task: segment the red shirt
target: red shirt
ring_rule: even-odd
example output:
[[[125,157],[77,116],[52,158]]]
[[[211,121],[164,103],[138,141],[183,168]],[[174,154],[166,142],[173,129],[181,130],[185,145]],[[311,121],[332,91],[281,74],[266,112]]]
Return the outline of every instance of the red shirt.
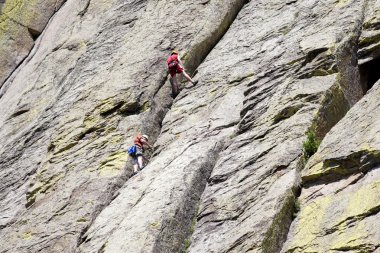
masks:
[[[142,135],[140,134],[135,138],[134,143],[134,144],[139,146],[142,147],[143,147],[143,144],[141,140],[142,139]]]
[[[174,61],[178,62],[178,55],[176,54],[172,54],[174,55],[169,56],[167,60],[167,64],[169,65],[170,63]]]

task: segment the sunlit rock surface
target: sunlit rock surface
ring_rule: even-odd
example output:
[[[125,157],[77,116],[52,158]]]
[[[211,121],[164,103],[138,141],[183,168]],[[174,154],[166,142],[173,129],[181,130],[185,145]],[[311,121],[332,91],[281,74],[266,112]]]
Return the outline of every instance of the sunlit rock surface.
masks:
[[[9,1],[2,5],[0,44],[1,61],[0,116],[0,252],[50,252],[129,252],[133,253],[186,252],[196,253],[259,252],[376,252],[379,247],[378,217],[379,205],[378,139],[379,78],[379,24],[380,2],[375,0],[316,1],[300,0],[277,1],[209,0],[183,1],[123,0]],[[166,58],[174,48],[178,48],[186,68],[199,81],[196,86],[180,81],[181,92],[173,101],[166,71]],[[138,132],[148,134],[155,150],[147,152],[150,162],[141,172],[133,177],[127,150]],[[308,131],[312,131],[323,142],[316,154],[306,161],[302,148]],[[10,35],[26,41],[11,40]]]
[[[3,0],[0,4],[0,88],[3,83],[16,68],[25,58],[29,53],[34,44],[34,42],[43,31],[50,18],[61,6],[66,0],[34,0],[30,1],[10,0]]]

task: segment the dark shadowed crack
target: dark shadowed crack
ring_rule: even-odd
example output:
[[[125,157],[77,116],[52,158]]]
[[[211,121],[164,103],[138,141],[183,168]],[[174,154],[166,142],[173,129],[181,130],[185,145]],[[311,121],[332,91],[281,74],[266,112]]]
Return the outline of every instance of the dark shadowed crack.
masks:
[[[329,64],[322,63],[323,72],[317,73],[322,75],[334,73],[338,73],[339,82],[333,85],[328,91],[324,101],[322,101],[322,116],[314,118],[314,124],[311,128],[317,132],[318,137],[322,140],[325,136],[344,116],[349,109],[362,98],[366,90],[369,85],[360,83],[361,73],[359,73],[358,58],[360,57],[359,48],[359,38],[361,34],[364,21],[364,14],[369,1],[365,1],[361,15],[361,19],[355,24],[354,31],[345,38],[337,49],[336,64],[332,61],[331,56],[325,56],[326,51],[316,52],[319,54],[311,55],[312,60],[318,61],[319,55],[326,59]],[[359,175],[349,185],[354,184],[364,177],[365,174],[380,164],[380,152],[374,151],[363,150],[354,152],[346,156],[334,158],[330,158],[322,161],[322,168],[314,173],[312,172],[302,176],[302,188],[307,188],[317,185],[325,185],[345,179],[354,174]],[[318,235],[321,237],[334,233],[341,230],[341,226],[348,226],[349,224],[358,222],[370,216],[377,215],[380,211],[380,207],[377,206],[364,213],[354,216],[348,217],[333,227],[327,230],[325,235]],[[378,247],[371,244],[360,245],[335,248],[331,250],[346,252],[357,251],[373,252]],[[324,196],[320,189],[317,189],[306,198],[306,203],[320,196]],[[296,246],[286,250],[286,252],[303,252],[305,248]],[[338,193],[344,189],[339,189],[334,194]],[[323,123],[321,127],[322,120],[328,123]]]
[[[204,59],[228,29],[229,26],[235,18],[244,1],[240,1],[242,2],[241,6],[237,6],[235,10],[228,12],[227,17],[223,20],[223,24],[219,28],[218,32],[214,33],[197,46],[202,46],[197,53],[197,48],[189,50],[195,52],[191,54],[195,56],[188,61],[194,61],[193,65],[189,67],[190,70],[197,67]],[[154,119],[154,124],[149,126],[149,125],[144,126],[146,131],[144,132],[161,131],[162,121],[170,107],[172,102],[170,98],[167,98],[164,102],[160,101],[155,96],[150,101],[151,106],[156,103],[157,107],[162,106],[162,111],[161,108],[153,110],[151,115]],[[92,222],[104,208],[104,207],[109,205],[113,198],[114,194],[123,184],[127,179],[124,178],[119,180],[118,184],[111,189],[106,199],[111,200],[103,202],[101,206],[97,206],[96,211],[92,216],[91,222],[88,223],[81,231],[81,233],[78,239],[78,245],[86,239],[84,236],[87,230],[92,224]],[[116,113],[127,117],[131,113],[135,114],[141,111],[141,107],[131,110],[123,110],[123,104],[121,103],[107,111],[103,112],[102,117],[106,118]],[[188,194],[195,194],[194,199],[199,201],[200,195],[205,187],[205,183],[198,186],[198,182],[191,182],[200,188],[195,191]],[[88,135],[98,130],[96,126],[87,130],[76,137],[78,141],[84,138]],[[204,163],[206,164],[202,164],[202,173],[206,173],[205,171],[211,170],[215,164]],[[216,147],[209,156],[217,156],[222,148],[220,147]],[[189,205],[189,210],[186,211],[184,215],[193,214],[195,213],[193,206]],[[60,84],[59,87],[62,87],[59,93],[61,95],[67,91],[70,87],[63,87]],[[61,83],[65,82],[66,78],[71,76],[71,72],[75,67],[70,69],[68,73],[62,81]],[[69,146],[64,147],[64,150],[70,149],[77,144],[74,142],[69,144]],[[15,117],[27,112],[20,111],[13,116]],[[166,79],[163,79],[158,90],[165,84]],[[162,247],[165,248],[166,246],[159,243],[157,245],[158,248]],[[53,152],[55,147],[51,147],[48,151]],[[169,227],[172,221],[165,221]],[[6,88],[2,89],[3,95],[6,91]],[[60,211],[64,211],[65,206],[60,209]],[[153,136],[153,141],[158,134]],[[29,142],[33,138],[28,138]],[[13,73],[8,77],[9,79],[13,74]],[[26,59],[30,58],[30,54]],[[193,191],[193,189],[189,189],[189,191]],[[204,178],[209,178],[206,175]],[[75,236],[74,231],[72,236]],[[20,65],[24,62],[23,60]],[[202,174],[202,179],[204,175]]]
[[[220,153],[223,149],[225,145],[224,143],[216,143],[213,149],[209,151],[207,155],[208,159],[201,164],[200,165],[201,169],[192,180],[186,190],[189,201],[185,202],[182,202],[182,205],[178,206],[176,212],[175,219],[171,218],[162,221],[162,227],[159,235],[156,240],[153,252],[179,252],[185,245],[186,238],[190,237],[194,228],[194,218],[197,214],[197,208],[201,196],[203,192],[209,177],[218,159]],[[180,233],[174,236],[173,231],[178,231],[178,227],[184,227],[186,231],[181,236]],[[173,240],[178,242],[173,244]]]
[[[91,2],[91,0],[87,0],[85,7],[84,6],[83,10],[82,10],[77,14],[82,17],[87,13],[85,12],[87,12]]]

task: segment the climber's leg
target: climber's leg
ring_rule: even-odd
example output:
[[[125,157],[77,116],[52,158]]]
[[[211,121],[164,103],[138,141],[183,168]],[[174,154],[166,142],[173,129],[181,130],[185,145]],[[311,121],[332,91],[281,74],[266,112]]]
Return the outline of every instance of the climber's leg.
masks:
[[[177,95],[179,94],[179,89],[178,84],[177,77],[178,76],[174,75],[170,78],[170,82],[172,87],[172,94],[173,98]]]
[[[140,170],[143,169],[144,165],[143,167],[143,157],[144,156],[140,155],[137,157],[138,161],[138,165]]]
[[[133,174],[136,174],[138,171],[139,170],[138,159],[136,156],[132,156],[133,172]]]
[[[197,82],[193,81],[191,77],[183,70],[183,72],[182,73],[185,78],[194,85],[196,85]]]

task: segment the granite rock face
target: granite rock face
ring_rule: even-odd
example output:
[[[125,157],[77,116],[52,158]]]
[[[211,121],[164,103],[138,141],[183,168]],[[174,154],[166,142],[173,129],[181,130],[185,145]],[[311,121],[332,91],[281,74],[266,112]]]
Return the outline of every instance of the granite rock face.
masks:
[[[375,0],[291,0],[286,1],[200,0],[192,1],[114,0],[109,1],[69,0],[64,1],[6,1],[1,18],[12,4],[21,11],[2,25],[10,31],[14,21],[21,26],[14,30],[30,40],[20,49],[6,39],[0,49],[13,55],[4,71],[4,83],[0,90],[0,252],[154,253],[169,252],[211,253],[244,252],[375,252],[379,249],[378,214],[379,191],[378,116],[379,78],[379,22],[380,2]],[[173,48],[179,49],[186,68],[199,83],[195,86],[181,81],[181,92],[173,101],[164,61]],[[139,131],[149,135],[155,149],[147,152],[150,162],[139,174],[133,176],[127,149]],[[322,143],[317,153],[306,163],[302,148],[308,131],[314,132]],[[23,19],[19,13],[40,13],[34,8],[40,6],[46,16]]]
[[[375,83],[379,78],[377,57],[379,56],[378,45],[380,38],[375,39],[379,31],[378,21],[379,1],[369,1],[363,25],[363,31],[359,40],[359,61],[361,72],[361,80],[363,89],[370,89],[367,95],[350,110],[344,118],[327,134],[318,151],[308,163],[302,174],[303,189],[299,201],[300,211],[291,228],[283,252],[379,252],[380,245],[379,222],[380,201],[379,188],[379,131],[379,110],[380,106],[378,98],[380,90],[380,82]]]
[[[82,236],[99,212],[110,203],[116,190],[132,175],[126,150],[131,144],[135,134],[141,131],[148,133],[153,141],[159,133],[162,119],[171,103],[169,88],[166,79],[165,58],[173,47],[181,48],[190,71],[196,66],[214,45],[233,20],[243,1],[225,2],[183,1],[180,5],[175,1],[68,1],[54,17],[31,52],[29,57],[3,87],[0,105],[1,144],[0,148],[1,166],[1,252],[74,252],[83,239]],[[167,18],[173,12],[181,12],[180,17],[175,20]],[[182,23],[186,23],[186,29],[178,26]]]
[[[43,31],[50,18],[61,6],[66,0],[36,0],[30,1],[8,0],[3,0],[4,4],[0,4],[0,81],[0,88],[6,79],[26,57],[33,46],[34,42]]]
[[[283,252],[378,252],[380,245],[379,220],[380,203],[379,136],[379,110],[380,105],[378,99],[380,88],[378,82],[366,96],[358,103],[354,107],[339,124],[334,127],[325,138],[318,151],[309,162],[302,175],[302,179],[304,186],[299,200],[300,206],[300,211],[291,228],[288,241],[285,246]]]
[[[242,11],[223,39],[210,55],[231,55],[241,69],[237,73],[253,73],[251,78],[247,82],[243,109],[240,113],[242,119],[238,127],[238,135],[227,149],[223,151],[212,173],[202,198],[198,217],[189,252],[279,252],[287,234],[287,230],[291,222],[295,199],[299,189],[299,171],[303,168],[302,145],[307,130],[312,129],[322,136],[329,130],[362,95],[360,86],[358,66],[350,52],[354,51],[355,42],[350,40],[359,36],[362,15],[365,6],[364,1],[340,4],[339,9],[335,1],[326,2],[294,1],[290,3],[279,1],[251,1]],[[236,37],[241,39],[234,43]],[[245,78],[237,78],[238,82]]]

